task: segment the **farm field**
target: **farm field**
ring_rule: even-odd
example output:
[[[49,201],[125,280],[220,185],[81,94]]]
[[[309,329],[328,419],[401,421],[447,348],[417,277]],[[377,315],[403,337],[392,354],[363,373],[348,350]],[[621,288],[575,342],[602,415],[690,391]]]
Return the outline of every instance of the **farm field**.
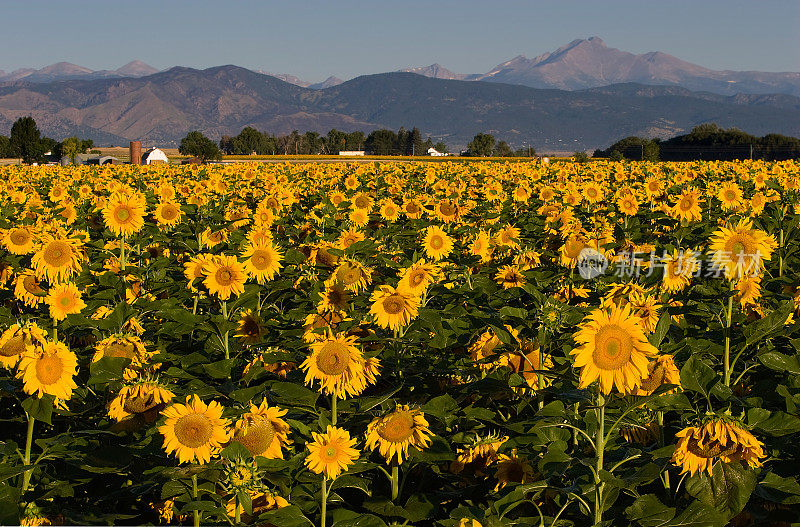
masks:
[[[800,165],[796,162],[591,163],[449,162],[432,163],[244,163],[232,165],[61,167],[0,166],[0,397],[0,525],[146,525],[400,526],[622,525],[657,526],[789,525],[800,520],[800,316],[800,254],[798,248]]]

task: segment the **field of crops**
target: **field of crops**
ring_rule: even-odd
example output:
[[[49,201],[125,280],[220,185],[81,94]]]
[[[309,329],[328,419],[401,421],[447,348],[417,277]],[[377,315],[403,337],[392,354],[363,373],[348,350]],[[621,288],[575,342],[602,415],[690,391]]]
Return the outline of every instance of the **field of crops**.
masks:
[[[0,525],[137,524],[321,526],[389,526],[623,525],[658,526],[789,525],[800,520],[800,252],[800,163],[600,163],[282,164],[163,167],[1,167],[0,265]]]

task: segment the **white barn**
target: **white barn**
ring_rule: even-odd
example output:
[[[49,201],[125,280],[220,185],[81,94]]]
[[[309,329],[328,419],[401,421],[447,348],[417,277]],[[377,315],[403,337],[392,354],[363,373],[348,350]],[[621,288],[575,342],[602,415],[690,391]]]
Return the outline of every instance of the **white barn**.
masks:
[[[429,156],[447,156],[448,154],[437,151],[435,148],[429,148],[427,152]]]
[[[153,148],[146,151],[142,156],[141,163],[142,165],[157,164],[169,164],[169,160],[167,156],[161,149],[157,148]]]

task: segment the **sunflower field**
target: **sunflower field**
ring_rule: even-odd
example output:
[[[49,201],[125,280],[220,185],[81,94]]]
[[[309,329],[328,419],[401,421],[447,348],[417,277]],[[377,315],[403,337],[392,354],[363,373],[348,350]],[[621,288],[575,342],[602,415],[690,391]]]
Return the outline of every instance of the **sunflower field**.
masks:
[[[290,527],[637,525],[641,527],[751,525],[784,526],[800,523],[800,231],[800,164],[795,162],[563,163],[496,163],[256,164],[154,167],[0,167],[0,421],[0,525],[250,525]]]

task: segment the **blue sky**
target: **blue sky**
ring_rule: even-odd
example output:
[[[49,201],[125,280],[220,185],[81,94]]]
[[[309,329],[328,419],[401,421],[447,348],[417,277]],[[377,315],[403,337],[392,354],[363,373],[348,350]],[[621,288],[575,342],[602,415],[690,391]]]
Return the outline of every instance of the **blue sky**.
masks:
[[[181,65],[202,68],[230,63],[277,73],[289,73],[314,82],[333,74],[346,80],[358,75],[438,63],[456,72],[479,73],[519,54],[531,57],[557,48],[577,38],[600,36],[608,46],[636,53],[662,51],[712,69],[800,71],[800,2],[795,0],[723,1],[586,1],[544,1],[494,0],[361,2],[353,1],[228,1],[182,0],[84,1],[30,1],[2,4],[3,41],[0,51],[0,69],[8,71],[21,67],[40,67],[63,60],[95,69],[113,69],[135,58],[159,68]]]

